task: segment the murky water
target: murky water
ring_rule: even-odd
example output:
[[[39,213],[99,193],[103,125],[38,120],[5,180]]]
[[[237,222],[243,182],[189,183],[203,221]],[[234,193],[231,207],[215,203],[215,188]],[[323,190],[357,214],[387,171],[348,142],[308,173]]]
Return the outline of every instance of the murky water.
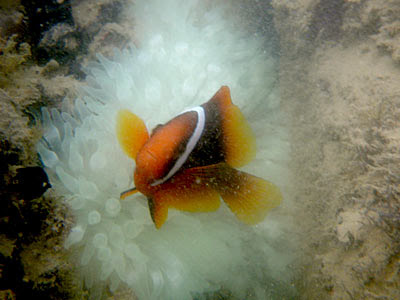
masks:
[[[30,294],[46,299],[100,298],[137,299],[355,299],[399,298],[399,161],[399,60],[397,15],[400,9],[396,1],[292,1],[100,1],[87,1],[0,2],[1,172],[1,239],[0,256],[2,296],[23,298]],[[128,109],[142,119],[149,131],[187,109],[205,103],[224,85],[229,86],[232,101],[243,113],[254,133],[257,148],[255,158],[239,169],[276,185],[283,195],[282,203],[270,211],[263,221],[251,227],[235,218],[235,210],[223,201],[216,211],[192,212],[170,209],[162,227],[156,230],[154,206],[140,192],[121,201],[119,193],[133,187],[135,163],[121,148],[116,133],[118,110]],[[235,143],[239,157],[247,151],[249,140]],[[200,203],[210,195],[193,191],[184,204],[196,197]]]

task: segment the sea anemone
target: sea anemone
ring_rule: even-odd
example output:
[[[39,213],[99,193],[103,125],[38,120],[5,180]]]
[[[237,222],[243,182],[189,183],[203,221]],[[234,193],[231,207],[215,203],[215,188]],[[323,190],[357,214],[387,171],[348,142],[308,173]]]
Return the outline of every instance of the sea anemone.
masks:
[[[288,218],[278,212],[270,214],[262,224],[250,227],[240,223],[224,204],[216,213],[189,213],[170,211],[168,220],[160,230],[156,229],[150,217],[145,197],[139,194],[123,200],[119,199],[120,192],[132,187],[134,162],[125,155],[119,146],[115,132],[117,111],[127,108],[142,118],[149,129],[167,121],[186,108],[204,103],[224,84],[231,88],[233,102],[240,107],[254,129],[258,145],[257,158],[245,170],[275,183],[283,190],[285,206],[290,202],[287,191],[289,176],[286,165],[289,147],[283,114],[280,110],[279,96],[275,85],[277,81],[276,59],[265,45],[265,40],[251,34],[226,5],[211,4],[204,1],[151,0],[136,2],[130,11],[135,22],[135,43],[122,51],[117,50],[112,61],[101,56],[87,68],[87,85],[82,87],[73,109],[42,109],[44,135],[37,148],[54,188],[70,206],[76,222],[65,243],[65,247],[74,249],[86,287],[91,290],[91,298],[99,298],[105,285],[113,292],[123,285],[132,289],[139,299],[190,299],[223,288],[240,298],[250,294],[256,299],[262,299],[271,294],[271,283],[281,283],[285,287],[279,293],[288,294],[290,276],[287,267],[291,259],[289,243],[282,238],[287,230]]]

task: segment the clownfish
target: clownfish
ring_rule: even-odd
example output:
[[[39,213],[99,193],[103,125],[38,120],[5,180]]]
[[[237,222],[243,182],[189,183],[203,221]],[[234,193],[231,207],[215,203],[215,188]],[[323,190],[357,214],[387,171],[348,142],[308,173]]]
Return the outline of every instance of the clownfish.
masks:
[[[147,198],[151,217],[158,230],[167,219],[169,208],[190,212],[209,212],[219,209],[221,197],[238,219],[247,224],[255,224],[263,220],[269,210],[281,204],[282,196],[277,186],[263,179],[235,169],[248,163],[254,158],[256,148],[254,135],[245,118],[237,106],[232,103],[229,88],[223,85],[210,100],[202,105],[186,110],[165,124],[156,126],[150,136],[142,119],[127,110],[120,110],[117,116],[117,137],[122,148],[127,155],[136,161],[134,173],[134,188],[121,193],[121,199],[137,192],[144,194]]]

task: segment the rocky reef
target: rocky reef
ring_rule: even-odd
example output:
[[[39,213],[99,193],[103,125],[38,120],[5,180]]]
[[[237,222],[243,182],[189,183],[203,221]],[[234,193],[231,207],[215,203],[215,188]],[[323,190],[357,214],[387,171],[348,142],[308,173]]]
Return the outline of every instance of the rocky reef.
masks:
[[[400,160],[399,104],[400,90],[398,85],[400,74],[397,54],[400,49],[398,16],[400,9],[398,1],[312,1],[273,1],[275,12],[275,22],[281,41],[281,60],[280,77],[281,89],[286,108],[292,117],[293,169],[297,183],[299,214],[298,223],[303,226],[301,234],[304,248],[303,277],[297,284],[303,299],[397,299],[400,295],[399,261],[400,239],[400,175],[398,167]]]

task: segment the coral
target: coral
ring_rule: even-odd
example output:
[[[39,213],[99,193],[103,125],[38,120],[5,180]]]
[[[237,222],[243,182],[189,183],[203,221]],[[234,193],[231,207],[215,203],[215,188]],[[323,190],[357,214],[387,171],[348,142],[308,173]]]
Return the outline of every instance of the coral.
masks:
[[[398,16],[400,12],[400,6],[398,1],[394,0],[386,1],[384,6],[380,1],[374,0],[368,1],[348,1],[347,8],[345,12],[343,28],[347,33],[347,39],[349,44],[359,40],[368,37],[375,41],[377,47],[385,53],[388,53],[396,63],[400,63],[400,23],[398,20]]]
[[[27,58],[31,55],[30,46],[26,43],[22,43],[18,45],[17,40],[17,35],[13,35],[6,40],[0,38],[0,88],[2,88],[9,83],[9,77],[22,63],[26,62]]]
[[[0,225],[2,234],[0,244],[0,275],[1,287],[0,298],[6,297],[25,298],[34,297],[42,299],[57,299],[70,297],[77,292],[78,284],[71,284],[74,277],[66,261],[64,248],[60,247],[63,229],[67,225],[64,219],[65,211],[52,197],[39,197],[42,195],[33,191],[32,180],[24,181],[17,174],[28,166],[36,166],[40,163],[34,146],[40,137],[40,128],[31,126],[35,123],[34,109],[40,106],[46,98],[51,98],[54,102],[61,93],[63,98],[68,94],[63,86],[71,83],[71,78],[61,76],[62,70],[55,65],[42,68],[35,66],[30,53],[30,46],[26,43],[21,43],[21,32],[24,28],[22,24],[23,14],[16,9],[12,10],[12,4],[8,11],[0,11],[0,34],[1,38],[0,71]],[[32,259],[31,253],[41,253],[36,259]],[[58,76],[54,78],[48,78],[49,74]],[[18,37],[10,34],[19,33]],[[27,38],[26,31],[23,38]]]
[[[290,181],[286,166],[289,148],[284,114],[280,110],[280,101],[276,87],[276,60],[263,45],[263,41],[243,30],[243,26],[234,22],[235,17],[227,18],[226,6],[206,5],[201,1],[137,1],[131,10],[126,10],[136,21],[135,34],[138,45],[116,53],[112,61],[98,55],[98,62],[90,64],[86,69],[88,86],[82,88],[81,94],[71,110],[66,104],[62,111],[44,108],[42,112],[44,134],[38,150],[55,190],[64,196],[74,215],[76,224],[72,228],[65,245],[74,252],[81,273],[92,298],[97,299],[107,285],[112,293],[129,286],[140,299],[191,299],[222,288],[229,290],[235,297],[242,298],[246,296],[257,299],[290,297],[295,293],[290,284],[291,274],[287,266],[293,258],[291,240],[282,238],[290,228],[290,218],[278,209],[261,224],[251,228],[239,223],[225,206],[215,213],[192,214],[172,211],[167,222],[160,230],[156,230],[150,218],[146,201],[140,194],[120,201],[119,194],[131,186],[134,164],[120,149],[115,134],[116,115],[119,109],[128,108],[144,119],[148,128],[153,128],[159,123],[163,123],[186,108],[205,102],[224,84],[230,86],[233,100],[249,119],[258,140],[259,150],[255,162],[247,167],[248,171],[270,180],[281,187],[286,197],[285,208],[290,207],[289,185]]]
[[[27,37],[33,48],[33,52],[36,51],[35,47],[36,47],[45,33],[58,24],[66,24],[73,25],[71,10],[71,4],[69,0],[64,1],[42,0],[20,0],[24,10],[25,20],[26,26],[30,33]]]
[[[20,5],[20,1],[18,0],[13,1],[7,0],[1,0],[0,3],[0,8],[3,9],[9,9],[17,7]]]

